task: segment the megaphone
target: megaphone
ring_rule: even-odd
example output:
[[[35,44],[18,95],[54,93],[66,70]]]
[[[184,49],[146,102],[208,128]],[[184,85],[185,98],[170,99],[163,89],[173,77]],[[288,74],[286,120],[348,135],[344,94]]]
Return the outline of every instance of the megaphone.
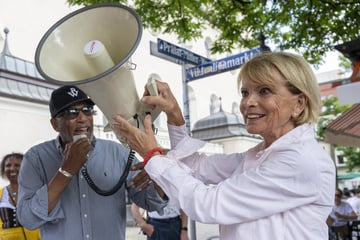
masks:
[[[58,21],[47,31],[38,44],[35,54],[35,64],[39,72],[47,81],[63,85],[75,85],[85,92],[95,103],[111,123],[113,114],[119,114],[134,125],[143,128],[143,118],[149,111],[154,119],[160,114],[160,109],[154,109],[141,103],[136,88],[132,71],[136,67],[129,59],[139,44],[142,33],[142,27],[140,19],[136,12],[130,8],[120,4],[107,3],[105,4],[98,4],[82,8],[71,13]],[[107,126],[104,131],[111,130]]]

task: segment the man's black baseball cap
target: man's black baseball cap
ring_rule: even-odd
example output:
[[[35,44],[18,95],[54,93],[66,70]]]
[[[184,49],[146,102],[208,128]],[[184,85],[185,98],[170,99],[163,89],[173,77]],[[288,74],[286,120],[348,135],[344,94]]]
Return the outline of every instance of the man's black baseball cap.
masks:
[[[96,104],[81,90],[75,86],[67,85],[65,85],[53,91],[51,95],[49,106],[50,111],[51,115],[52,118],[56,117],[58,114],[67,108],[77,103],[84,102],[92,106]]]

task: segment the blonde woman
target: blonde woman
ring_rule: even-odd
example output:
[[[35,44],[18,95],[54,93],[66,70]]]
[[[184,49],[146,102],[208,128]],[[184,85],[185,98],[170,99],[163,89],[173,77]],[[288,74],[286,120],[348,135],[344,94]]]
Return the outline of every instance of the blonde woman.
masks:
[[[128,145],[144,157],[144,168],[150,176],[165,192],[169,198],[174,200],[190,219],[205,223],[220,224],[220,239],[225,240],[289,239],[296,240],[311,239],[328,240],[328,228],[326,220],[332,208],[335,185],[335,167],[331,158],[317,141],[315,135],[315,126],[320,108],[320,94],[316,79],[310,67],[302,57],[289,53],[276,52],[260,54],[254,57],[241,68],[238,80],[239,91],[241,95],[240,107],[248,132],[262,136],[263,141],[249,150],[232,154],[219,154],[208,156],[197,152],[205,143],[188,136],[180,108],[167,83],[157,82],[159,96],[146,96],[141,99],[144,103],[160,107],[167,115],[168,127],[172,149],[166,155],[161,155],[162,151],[158,146],[151,127],[151,115],[144,119],[145,132],[138,130],[118,115],[113,117],[117,123],[112,126],[115,132],[126,138]]]

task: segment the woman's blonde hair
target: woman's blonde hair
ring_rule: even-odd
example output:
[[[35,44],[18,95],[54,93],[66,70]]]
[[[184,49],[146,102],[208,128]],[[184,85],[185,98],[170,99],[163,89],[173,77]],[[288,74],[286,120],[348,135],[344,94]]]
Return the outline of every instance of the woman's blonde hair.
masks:
[[[256,84],[261,85],[276,86],[274,72],[274,70],[281,74],[286,82],[288,90],[295,95],[296,94],[302,93],[306,96],[307,100],[304,110],[294,121],[296,126],[305,123],[316,123],[320,112],[321,103],[319,87],[315,76],[309,64],[300,56],[295,54],[282,52],[265,52],[267,53],[262,53],[255,56],[248,62],[241,67],[237,82],[238,84],[238,89],[240,90],[242,79],[246,78]]]

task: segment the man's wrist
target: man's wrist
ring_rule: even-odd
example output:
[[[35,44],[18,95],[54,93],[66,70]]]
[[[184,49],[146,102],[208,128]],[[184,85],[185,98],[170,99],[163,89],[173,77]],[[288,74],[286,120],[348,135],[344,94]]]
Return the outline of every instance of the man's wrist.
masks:
[[[72,178],[74,176],[72,174],[65,170],[64,170],[60,167],[58,171],[63,175],[68,178]]]
[[[186,231],[188,231],[188,228],[186,227],[181,227],[181,230]]]

